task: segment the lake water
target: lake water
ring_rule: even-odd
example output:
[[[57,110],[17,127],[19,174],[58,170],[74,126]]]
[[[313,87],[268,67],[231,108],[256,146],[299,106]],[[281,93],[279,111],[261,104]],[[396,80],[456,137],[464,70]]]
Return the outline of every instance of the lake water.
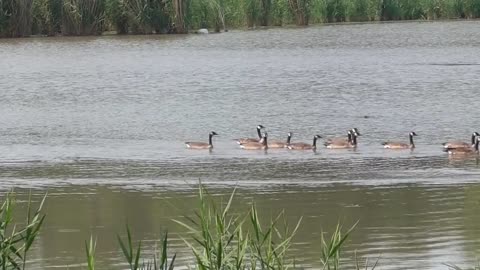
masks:
[[[31,269],[85,269],[84,241],[92,234],[98,238],[97,262],[100,269],[121,269],[126,268],[114,234],[123,234],[127,219],[136,239],[144,239],[149,251],[154,249],[154,243],[168,227],[172,240],[172,249],[181,254],[176,265],[185,267],[191,260],[188,250],[180,239],[184,231],[170,220],[192,214],[199,178],[214,196],[228,196],[236,186],[239,193],[234,205],[234,211],[246,210],[254,200],[266,219],[284,209],[291,223],[304,218],[291,253],[304,268],[319,268],[321,230],[332,231],[339,220],[346,227],[360,221],[346,246],[345,263],[350,265],[355,249],[360,258],[380,259],[380,269],[446,269],[442,262],[473,267],[480,252],[480,165],[476,158],[451,159],[441,151],[441,143],[450,139],[468,140],[472,131],[479,131],[477,95],[480,83],[480,21],[335,25],[251,31],[233,31],[221,34],[177,36],[147,36],[9,39],[0,41],[0,190],[16,189],[22,202],[31,189],[36,201],[48,190],[46,223],[33,250]],[[271,139],[284,139],[290,130],[294,133],[293,141],[309,141],[316,133],[325,137],[342,136],[351,127],[358,127],[362,134],[357,151],[319,149],[316,153],[281,150],[243,151],[231,139],[254,135],[257,124],[264,124]],[[392,139],[407,141],[410,130],[418,134],[415,151],[390,151],[382,149],[381,141]],[[213,152],[186,150],[183,141],[207,141],[211,129],[220,134],[215,140]]]

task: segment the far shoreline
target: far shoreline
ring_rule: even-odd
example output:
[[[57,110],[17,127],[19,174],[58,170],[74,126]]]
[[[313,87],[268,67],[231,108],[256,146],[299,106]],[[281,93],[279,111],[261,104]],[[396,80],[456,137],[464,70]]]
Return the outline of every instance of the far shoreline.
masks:
[[[0,37],[0,40],[30,39],[57,38],[69,38],[102,37],[114,37],[157,36],[169,37],[198,35],[221,34],[230,32],[247,31],[269,30],[276,29],[301,29],[313,27],[332,26],[368,25],[375,24],[388,24],[411,23],[430,23],[461,22],[480,22],[480,19],[466,19],[459,18],[455,19],[438,19],[424,20],[420,19],[412,20],[390,20],[358,21],[322,23],[314,23],[304,26],[300,26],[293,24],[288,24],[280,26],[270,25],[272,26],[244,27],[236,27],[228,28],[227,31],[219,31],[221,32],[210,31],[214,28],[208,29],[209,33],[208,34],[198,33],[198,30],[191,30],[186,33],[162,33],[140,34],[131,33],[123,34],[118,34],[115,30],[106,31],[101,34],[95,35],[65,35],[61,34],[53,35],[34,35],[19,37]]]

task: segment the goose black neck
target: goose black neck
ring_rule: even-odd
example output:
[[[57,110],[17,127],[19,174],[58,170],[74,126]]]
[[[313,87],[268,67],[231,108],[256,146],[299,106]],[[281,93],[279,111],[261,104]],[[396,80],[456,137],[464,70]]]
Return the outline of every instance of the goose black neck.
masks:
[[[261,129],[258,127],[257,128],[257,132],[259,139],[262,139]]]
[[[474,145],[476,144],[476,135],[474,134],[472,134],[471,139],[471,144]]]
[[[475,137],[475,151],[478,152],[479,150],[479,141],[480,143],[479,137]]]
[[[351,143],[352,141],[352,135],[349,131],[349,133],[347,133],[348,142]]]
[[[209,145],[212,145],[212,142],[213,134],[209,134]]]
[[[412,148],[416,146],[414,144],[413,136],[411,133],[409,136],[410,144]]]
[[[286,143],[289,144],[290,144],[291,140],[291,134],[288,134],[288,135]]]
[[[313,143],[312,146],[315,147],[316,147],[317,139],[316,135],[313,139]]]

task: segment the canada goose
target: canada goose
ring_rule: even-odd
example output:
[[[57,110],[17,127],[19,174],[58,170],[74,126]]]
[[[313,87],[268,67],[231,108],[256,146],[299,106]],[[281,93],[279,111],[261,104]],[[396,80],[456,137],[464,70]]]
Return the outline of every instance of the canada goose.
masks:
[[[357,147],[357,137],[362,135],[361,134],[357,132],[359,131],[357,129],[353,129],[352,131],[351,142],[352,147]]]
[[[306,143],[302,142],[296,143],[292,143],[287,146],[288,149],[293,150],[314,150],[316,149],[316,145],[317,139],[322,138],[320,135],[315,135],[313,138],[313,143],[311,144]]]
[[[262,142],[249,142],[240,144],[240,148],[247,150],[267,150],[268,148],[267,138],[268,134],[265,132],[262,138]]]
[[[446,142],[441,145],[443,145],[445,149],[450,148],[448,149],[457,148],[473,147],[476,141],[476,137],[480,135],[478,132],[473,132],[471,136],[471,144],[465,142],[459,141],[454,141]]]
[[[347,137],[341,137],[329,138],[327,139],[327,143],[334,143],[343,142],[347,142],[347,143],[351,141],[351,134],[355,133],[358,137],[359,136],[361,135],[357,128],[351,128],[347,133]]]
[[[209,141],[208,143],[200,142],[185,142],[186,147],[190,149],[211,149],[213,148],[212,139],[213,136],[218,135],[216,132],[213,131],[209,133]]]
[[[327,147],[325,148],[334,149],[339,149],[350,148],[352,145],[352,131],[348,131],[347,134],[347,139],[339,138],[334,138],[334,140],[330,140],[325,142],[324,145]]]
[[[331,149],[336,149],[355,148],[357,145],[357,137],[361,135],[357,132],[359,130],[355,128],[353,129],[348,131],[347,134],[347,139],[337,139],[328,141],[324,143],[325,147]]]
[[[409,144],[400,142],[383,142],[382,145],[387,149],[411,149],[415,148],[415,143],[414,145],[413,137],[418,135],[416,133],[412,131],[413,132],[409,133]]]
[[[292,135],[294,135],[290,132],[288,132],[287,137],[286,143],[285,141],[272,141],[268,143],[268,148],[285,148],[290,144]]]
[[[462,149],[461,147],[455,148],[447,148],[443,150],[448,153],[450,155],[467,155],[478,154],[479,150],[479,136],[475,136],[474,141],[475,141],[473,149],[471,146],[463,147]]]
[[[235,139],[238,144],[243,144],[251,142],[260,142],[260,141],[262,138],[261,130],[265,128],[264,126],[260,125],[258,125],[256,129],[257,129],[258,139],[256,138],[245,138]]]

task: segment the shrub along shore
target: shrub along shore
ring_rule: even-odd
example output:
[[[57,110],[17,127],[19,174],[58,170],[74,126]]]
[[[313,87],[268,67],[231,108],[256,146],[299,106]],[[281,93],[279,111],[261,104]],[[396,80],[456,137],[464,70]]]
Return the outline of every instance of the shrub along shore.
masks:
[[[33,35],[64,36],[100,35],[107,31],[113,31],[119,34],[151,34],[184,33],[201,28],[208,28],[215,31],[221,31],[231,28],[252,28],[260,26],[306,25],[316,23],[354,22],[400,20],[470,19],[480,18],[480,0],[0,0],[0,37],[27,37]]]

